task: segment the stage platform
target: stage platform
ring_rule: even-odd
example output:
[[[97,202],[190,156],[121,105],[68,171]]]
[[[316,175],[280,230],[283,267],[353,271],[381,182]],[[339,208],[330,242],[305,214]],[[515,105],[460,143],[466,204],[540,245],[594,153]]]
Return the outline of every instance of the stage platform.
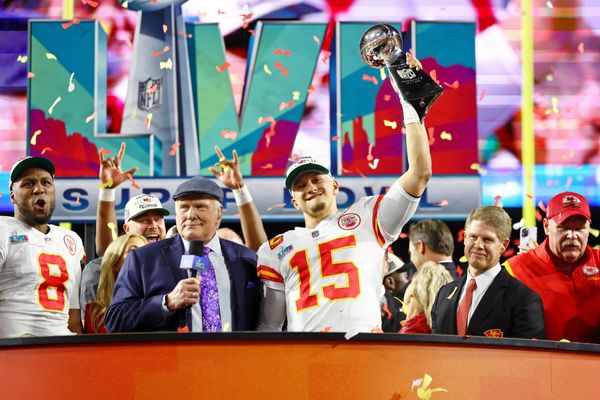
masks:
[[[419,399],[417,391],[427,373],[433,380],[418,393],[426,397],[428,389],[446,389],[430,393],[432,399],[584,399],[597,397],[600,372],[600,345],[529,340],[477,338],[436,335],[360,334],[347,339],[340,333],[253,333],[219,334],[171,333],[98,335],[67,337],[0,339],[0,375],[3,379],[2,399],[223,399],[371,399],[394,400]]]

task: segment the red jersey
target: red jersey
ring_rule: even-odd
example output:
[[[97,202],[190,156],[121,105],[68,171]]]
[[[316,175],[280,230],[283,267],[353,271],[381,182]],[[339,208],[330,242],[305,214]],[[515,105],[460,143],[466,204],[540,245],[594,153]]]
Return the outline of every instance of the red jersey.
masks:
[[[546,328],[546,337],[550,340],[558,340],[565,339],[572,341],[593,343],[597,342],[600,325],[600,250],[594,249],[588,246],[583,256],[575,267],[568,274],[554,267],[552,259],[549,252],[547,239],[533,250],[513,257],[504,263],[508,272],[533,290],[542,298]]]

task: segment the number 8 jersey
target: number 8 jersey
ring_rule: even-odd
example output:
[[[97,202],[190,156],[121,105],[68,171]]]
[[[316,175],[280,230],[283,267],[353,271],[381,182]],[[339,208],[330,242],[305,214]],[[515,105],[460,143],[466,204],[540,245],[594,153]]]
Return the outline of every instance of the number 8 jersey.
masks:
[[[363,198],[344,211],[333,214],[320,222],[315,228],[297,228],[275,237],[261,246],[258,252],[258,275],[266,286],[272,289],[285,291],[288,331],[353,331],[368,332],[380,329],[381,322],[380,299],[384,293],[382,271],[384,255],[388,245],[396,239],[403,225],[415,212],[418,200],[402,191],[402,201],[396,203],[394,213],[406,216],[392,235],[382,231],[379,220],[387,218],[378,209],[383,196]]]
[[[11,217],[0,217],[0,337],[68,335],[72,334],[68,329],[69,309],[79,309],[79,285],[81,273],[80,260],[85,256],[82,241],[76,233],[54,225],[48,225],[50,231],[45,235],[36,229]]]

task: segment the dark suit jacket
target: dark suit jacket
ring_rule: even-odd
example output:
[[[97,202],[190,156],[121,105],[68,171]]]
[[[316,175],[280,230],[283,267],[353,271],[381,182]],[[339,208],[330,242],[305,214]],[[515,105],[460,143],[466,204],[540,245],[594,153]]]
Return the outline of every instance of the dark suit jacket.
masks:
[[[508,274],[503,267],[485,293],[474,313],[467,327],[466,335],[483,336],[545,339],[545,328],[542,302],[540,297],[526,286]],[[445,285],[438,292],[432,311],[432,333],[445,334],[457,334],[456,319],[456,313],[461,292],[468,276],[466,272],[460,278]]]
[[[456,271],[456,267],[453,261],[450,261],[446,262],[440,262],[439,264],[445,267],[446,269],[450,274],[453,280],[457,279],[458,276]]]
[[[184,253],[184,246],[180,237],[177,236],[146,245],[129,253],[116,281],[112,303],[106,312],[105,323],[109,332],[176,330],[190,322],[191,314],[182,309],[174,313],[163,310],[162,305],[163,296],[173,290],[179,281],[188,277],[187,271],[179,268],[181,257]],[[232,330],[253,330],[257,327],[261,285],[256,270],[257,257],[254,251],[232,242],[220,239],[221,248],[229,275],[231,287]]]

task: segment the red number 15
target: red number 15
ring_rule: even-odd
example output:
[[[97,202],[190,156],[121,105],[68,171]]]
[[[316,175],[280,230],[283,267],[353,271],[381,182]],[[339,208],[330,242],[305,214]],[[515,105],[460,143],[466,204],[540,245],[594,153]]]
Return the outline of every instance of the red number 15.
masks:
[[[330,300],[335,300],[355,298],[360,294],[360,289],[359,270],[352,261],[333,263],[333,251],[356,246],[356,239],[354,235],[350,235],[319,244],[319,248],[321,276],[328,277],[345,274],[349,285],[340,287],[335,284],[326,285],[322,287],[322,293],[324,297]],[[311,281],[311,272],[308,261],[306,249],[296,253],[290,260],[290,266],[298,272],[300,283],[300,296],[296,301],[297,311],[300,311],[317,306],[319,303],[317,294],[312,292]]]

